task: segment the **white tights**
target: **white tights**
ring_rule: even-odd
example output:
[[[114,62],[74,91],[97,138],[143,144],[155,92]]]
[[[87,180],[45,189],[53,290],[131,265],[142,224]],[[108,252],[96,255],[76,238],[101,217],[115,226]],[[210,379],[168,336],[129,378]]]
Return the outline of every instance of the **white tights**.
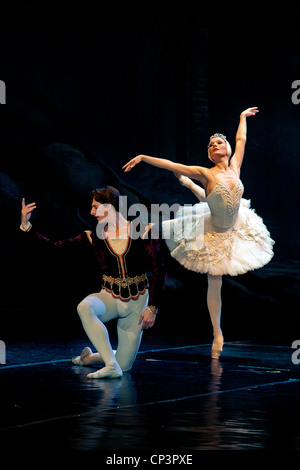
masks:
[[[222,304],[221,295],[222,280],[222,276],[215,276],[208,274],[208,283],[207,300],[207,304],[211,320],[214,335],[215,339],[222,337],[221,324],[220,325],[221,315],[221,308]]]
[[[142,335],[142,325],[139,325],[140,316],[146,308],[148,300],[148,293],[142,295],[136,300],[131,300],[127,302],[123,302],[119,299],[114,299],[112,295],[104,290],[102,290],[98,293],[89,295],[78,305],[77,309],[85,331],[90,340],[100,355],[105,365],[109,367],[117,364],[121,367],[122,371],[127,371],[131,369],[138,351]],[[108,321],[117,318],[118,345],[115,355],[111,346],[108,332],[104,324]]]

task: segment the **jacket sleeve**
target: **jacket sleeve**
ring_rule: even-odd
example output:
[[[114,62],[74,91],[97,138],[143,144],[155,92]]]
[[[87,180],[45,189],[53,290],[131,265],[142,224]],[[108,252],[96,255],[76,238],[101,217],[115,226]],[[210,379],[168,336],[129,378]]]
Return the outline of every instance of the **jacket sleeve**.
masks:
[[[155,239],[145,239],[144,242],[146,251],[150,266],[149,267],[152,274],[152,278],[150,279],[149,294],[149,299],[148,304],[156,307],[157,309],[160,305],[167,277],[167,266],[165,248],[161,239]]]
[[[53,241],[40,233],[32,229],[22,236],[30,238],[33,243],[35,240],[39,242],[40,246],[44,247],[48,251],[62,251],[66,253],[76,251],[83,248],[90,246],[92,242],[91,241],[89,232],[84,232],[74,238],[70,238],[65,240],[57,241]]]

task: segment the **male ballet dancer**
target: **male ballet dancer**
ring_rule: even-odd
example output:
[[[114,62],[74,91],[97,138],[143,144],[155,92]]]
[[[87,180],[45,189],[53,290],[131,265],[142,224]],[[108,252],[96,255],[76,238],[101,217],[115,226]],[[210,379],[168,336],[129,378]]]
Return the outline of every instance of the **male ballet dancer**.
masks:
[[[158,307],[160,303],[166,280],[166,264],[160,239],[151,237],[151,228],[141,237],[132,237],[132,224],[123,217],[119,210],[120,194],[118,190],[110,186],[92,191],[92,201],[91,214],[96,217],[98,223],[96,233],[87,230],[75,238],[63,241],[53,242],[39,233],[33,231],[30,221],[31,214],[36,208],[36,203],[25,204],[25,200],[22,201],[21,223],[20,229],[25,233],[30,233],[37,237],[40,241],[57,249],[75,250],[80,247],[92,250],[100,269],[102,276],[102,286],[100,292],[89,295],[81,301],[77,308],[83,326],[86,333],[97,352],[93,354],[89,347],[85,348],[80,355],[72,360],[75,365],[100,365],[104,366],[93,373],[87,374],[88,378],[120,378],[124,372],[130,370],[135,360],[139,348],[143,330],[150,328],[154,325]],[[107,329],[104,324],[113,318],[117,318],[118,347],[115,353],[112,349]],[[152,279],[150,285],[146,274],[148,270],[152,270]]]

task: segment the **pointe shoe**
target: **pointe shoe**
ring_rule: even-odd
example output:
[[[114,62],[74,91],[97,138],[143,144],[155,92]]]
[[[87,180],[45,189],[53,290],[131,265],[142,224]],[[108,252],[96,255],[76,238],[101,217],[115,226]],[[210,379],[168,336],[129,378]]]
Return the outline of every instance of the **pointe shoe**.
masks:
[[[106,366],[93,373],[89,373],[86,378],[98,379],[117,378],[121,378],[123,374],[122,370],[118,364],[111,364],[113,365]]]
[[[211,350],[211,358],[214,359],[219,359],[220,356],[223,350],[223,338],[222,336],[215,339],[214,339]]]
[[[76,357],[72,358],[72,363],[75,365],[83,366],[85,365],[83,361],[85,357],[92,354],[92,350],[88,347],[87,347],[82,351],[81,355]]]

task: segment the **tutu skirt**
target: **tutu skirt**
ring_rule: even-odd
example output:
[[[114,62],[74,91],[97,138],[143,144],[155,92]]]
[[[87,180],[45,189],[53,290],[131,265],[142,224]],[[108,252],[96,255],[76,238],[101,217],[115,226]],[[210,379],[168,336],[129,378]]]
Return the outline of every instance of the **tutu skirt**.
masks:
[[[186,268],[192,271],[214,275],[229,275],[233,276],[245,273],[252,270],[260,268],[266,264],[272,259],[274,242],[261,217],[256,214],[255,210],[250,208],[250,200],[242,199],[236,220],[233,226],[227,229],[220,229],[213,226],[211,213],[208,204],[203,202],[190,207],[181,207],[172,220],[162,221],[162,234],[173,258]]]

